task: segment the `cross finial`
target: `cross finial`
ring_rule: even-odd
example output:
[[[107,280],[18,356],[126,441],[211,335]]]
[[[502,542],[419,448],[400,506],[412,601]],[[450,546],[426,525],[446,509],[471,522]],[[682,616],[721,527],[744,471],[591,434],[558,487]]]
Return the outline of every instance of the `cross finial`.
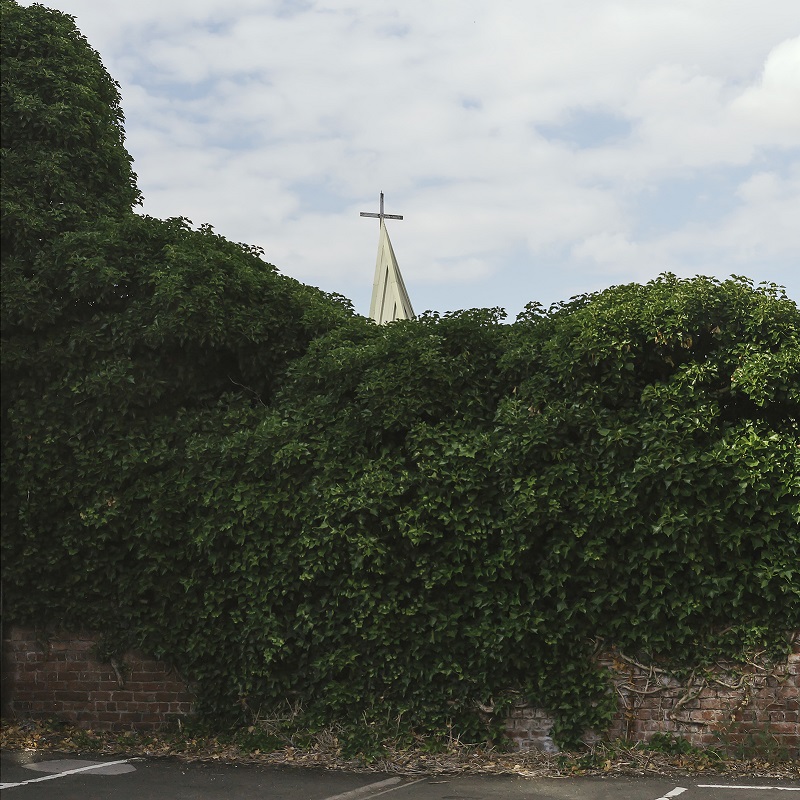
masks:
[[[403,215],[392,215],[384,213],[384,196],[383,192],[380,192],[380,213],[359,212],[361,217],[380,218],[382,224],[384,219],[396,219],[403,220]]]

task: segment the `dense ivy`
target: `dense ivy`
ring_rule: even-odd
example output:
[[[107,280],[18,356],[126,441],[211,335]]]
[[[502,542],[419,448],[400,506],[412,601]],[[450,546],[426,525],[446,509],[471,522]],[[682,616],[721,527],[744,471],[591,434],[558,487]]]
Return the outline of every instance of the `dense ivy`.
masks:
[[[313,722],[397,719],[410,729],[474,733],[484,724],[477,706],[494,703],[498,720],[510,698],[521,695],[553,712],[559,741],[573,744],[587,727],[603,728],[614,703],[605,677],[591,662],[595,641],[688,670],[765,648],[778,655],[800,620],[800,311],[776,286],[666,275],[646,285],[620,286],[546,309],[533,304],[510,326],[499,310],[473,310],[379,327],[353,314],[348,302],[283,277],[255,250],[178,219],[161,221],[131,213],[138,196],[123,146],[118,97],[101,64],[66,16],[3,0],[3,96],[29,98],[3,105],[3,179],[12,234],[3,248],[3,607],[8,619],[22,623],[89,627],[103,632],[111,649],[135,645],[169,659],[193,682],[204,714],[229,720],[298,701]],[[107,157],[92,162],[97,130],[65,111],[55,132],[48,98],[61,83],[90,107],[105,103]],[[44,198],[26,176],[40,170],[60,141],[73,142],[81,168],[62,175],[63,191]],[[51,131],[30,148],[20,130]],[[74,213],[60,217],[61,196],[70,196]],[[47,81],[30,78],[44,62]],[[60,44],[46,55],[40,40]]]
[[[2,106],[2,248],[27,255],[52,233],[69,229],[88,215],[100,216],[129,209],[140,200],[130,157],[124,147],[123,117],[117,83],[106,73],[99,56],[76,29],[72,18],[38,5],[22,8],[12,0],[2,0],[0,36],[3,64],[0,99]]]

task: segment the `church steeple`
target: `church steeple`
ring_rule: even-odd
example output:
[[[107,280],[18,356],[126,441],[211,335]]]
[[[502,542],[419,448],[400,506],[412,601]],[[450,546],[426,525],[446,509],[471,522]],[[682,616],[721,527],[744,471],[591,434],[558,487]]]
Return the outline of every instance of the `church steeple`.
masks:
[[[415,315],[386,228],[385,219],[403,219],[402,215],[389,215],[384,213],[384,195],[380,192],[380,210],[378,214],[365,212],[361,212],[360,216],[380,219],[380,228],[379,243],[370,309],[370,317],[379,324],[405,319],[414,319]]]

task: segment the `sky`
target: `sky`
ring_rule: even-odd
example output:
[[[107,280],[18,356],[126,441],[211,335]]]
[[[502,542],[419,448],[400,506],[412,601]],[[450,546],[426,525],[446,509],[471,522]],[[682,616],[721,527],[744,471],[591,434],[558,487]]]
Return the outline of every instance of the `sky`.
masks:
[[[617,284],[650,281],[663,272],[726,278],[732,274],[783,285],[792,299],[800,301],[800,4],[795,0],[487,0],[371,0],[44,0],[44,5],[71,14],[121,88],[128,146],[144,197],[143,212],[158,217],[187,216],[196,227],[207,222],[228,239],[260,246],[282,273],[350,298],[360,314],[368,314],[380,223],[358,213],[378,211],[379,192],[385,192],[385,211],[405,218],[386,223],[415,311],[502,306],[512,321],[528,302],[552,303]]]

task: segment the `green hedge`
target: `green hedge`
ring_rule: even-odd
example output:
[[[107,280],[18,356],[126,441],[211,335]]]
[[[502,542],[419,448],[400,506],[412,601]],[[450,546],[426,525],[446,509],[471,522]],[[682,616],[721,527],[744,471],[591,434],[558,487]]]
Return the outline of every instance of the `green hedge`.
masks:
[[[3,251],[3,606],[6,619],[23,624],[82,626],[101,631],[110,649],[139,646],[174,662],[196,687],[202,713],[232,720],[298,701],[312,722],[400,719],[408,729],[476,734],[483,724],[476,705],[494,700],[500,720],[504,701],[516,691],[555,714],[559,741],[573,744],[587,727],[604,727],[615,701],[591,657],[595,640],[686,670],[763,649],[785,653],[786,632],[800,626],[800,311],[775,286],[666,275],[646,285],[619,286],[545,310],[534,304],[511,326],[499,310],[474,310],[378,327],[354,314],[348,302],[283,277],[253,249],[177,220],[160,221],[130,213],[138,196],[126,178],[110,180],[109,194],[51,225],[59,206],[18,180],[28,167],[2,174],[14,232]],[[15,97],[17,76],[35,94],[29,67],[16,37],[63,41],[47,70],[72,82],[70,59],[91,53],[67,16],[2,0],[4,91]],[[3,102],[3,156],[20,165],[47,154],[20,146],[16,130],[30,124],[17,104]],[[118,131],[117,164],[128,163],[114,98],[109,123]],[[87,90],[110,81],[96,58]]]

